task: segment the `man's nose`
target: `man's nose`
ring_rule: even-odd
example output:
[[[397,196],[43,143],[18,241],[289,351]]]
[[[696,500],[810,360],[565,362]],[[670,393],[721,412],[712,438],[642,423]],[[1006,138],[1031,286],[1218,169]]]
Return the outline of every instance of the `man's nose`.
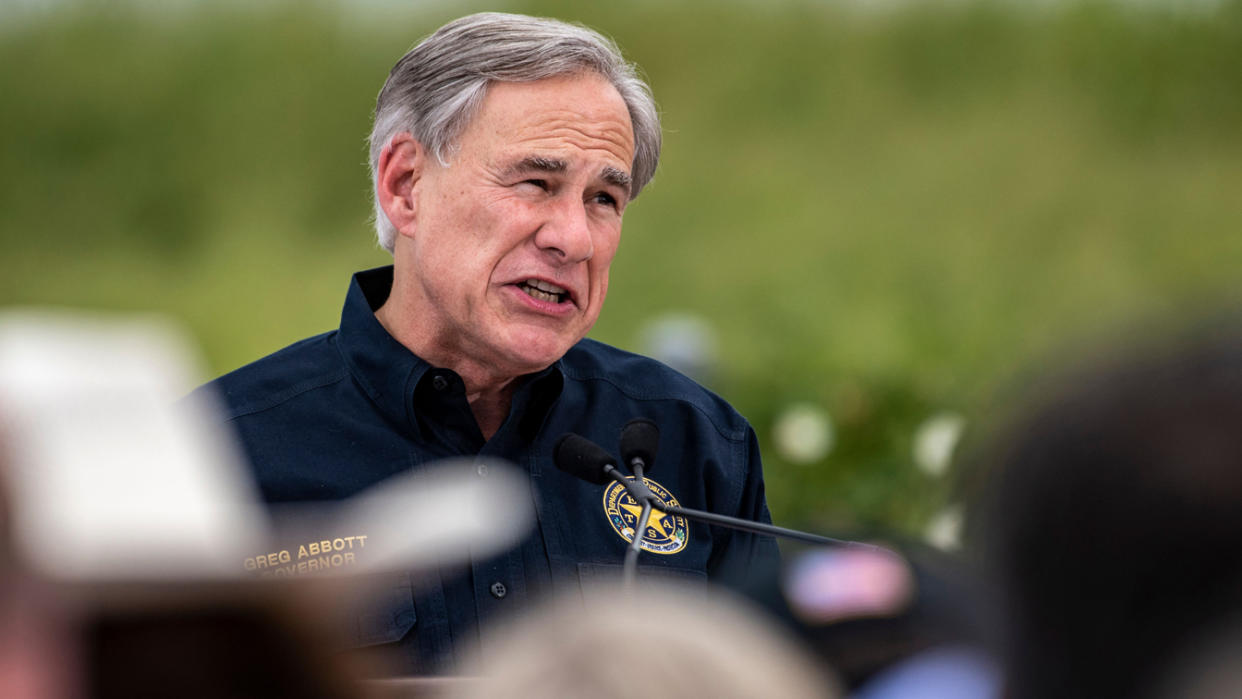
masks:
[[[558,262],[564,264],[575,263],[589,260],[594,253],[593,242],[585,203],[570,197],[566,197],[556,202],[548,218],[536,233],[535,242],[538,247],[556,257]]]

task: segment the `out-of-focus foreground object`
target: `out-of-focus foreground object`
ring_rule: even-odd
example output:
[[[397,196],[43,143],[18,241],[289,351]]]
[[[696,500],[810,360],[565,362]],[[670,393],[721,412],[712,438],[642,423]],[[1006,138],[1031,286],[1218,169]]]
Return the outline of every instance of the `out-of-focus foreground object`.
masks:
[[[212,407],[198,400],[178,402],[198,381],[191,345],[168,323],[152,318],[105,318],[53,311],[9,311],[0,316],[0,425],[7,444],[15,553],[37,571],[52,578],[76,580],[237,577],[238,563],[267,536],[266,524],[257,510],[252,486],[240,468],[230,440],[218,433]]]
[[[273,519],[259,501],[209,394],[186,395],[199,381],[191,345],[171,324],[155,318],[107,317],[63,311],[9,311],[0,313],[0,601],[0,695],[7,697],[356,697],[367,690],[356,678],[389,672],[375,663],[382,659],[344,657],[340,610],[389,578],[375,573],[399,572],[408,588],[420,584],[419,572],[475,552],[499,551],[526,534],[533,520],[523,479],[501,461],[488,462],[489,478],[478,478],[475,464],[440,463],[398,476],[345,501],[307,505]],[[332,532],[365,532],[344,566],[343,540]]]
[[[280,561],[281,541],[335,541],[329,532],[366,532],[367,550],[352,567],[325,566],[315,572],[349,575],[416,568],[466,556],[502,550],[523,536],[534,521],[522,478],[500,459],[491,460],[488,479],[475,478],[476,465],[446,462],[395,476],[345,501],[280,510],[280,536],[274,536],[232,436],[223,428],[211,393],[189,393],[200,381],[192,345],[170,323],[154,318],[107,318],[60,311],[11,311],[0,315],[0,423],[8,454],[15,556],[44,576],[63,581],[213,580],[255,577],[245,561],[275,550],[277,563],[292,563],[298,575],[296,553]]]
[[[982,457],[990,470],[985,501],[975,525],[1002,600],[1008,697],[1151,697],[1174,683],[1189,687],[1203,667],[1187,675],[1188,660],[1236,627],[1242,603],[1242,435],[1242,338],[1236,316],[1220,319],[1190,335],[1148,332],[1146,342],[1123,346],[1114,341],[1096,361],[1035,385],[1039,388]],[[1166,696],[1188,696],[1177,689]]]
[[[483,678],[479,682],[459,685],[452,699],[471,699],[502,696],[518,699],[541,697],[595,697],[599,699],[685,699],[689,697],[792,699],[824,699],[839,696],[835,681],[777,626],[742,599],[721,594],[706,595],[703,590],[651,584],[634,593],[609,585],[582,596],[573,595],[554,600],[513,621],[473,670]]]
[[[866,549],[814,548],[789,555],[785,571],[747,590],[765,608],[788,625],[824,665],[833,669],[852,697],[876,699],[910,696],[953,699],[992,699],[999,695],[999,670],[989,651],[987,635],[991,614],[989,595],[982,589],[971,566],[958,556],[908,542],[897,547],[886,541],[885,546]],[[906,694],[910,686],[918,687],[917,695]]]

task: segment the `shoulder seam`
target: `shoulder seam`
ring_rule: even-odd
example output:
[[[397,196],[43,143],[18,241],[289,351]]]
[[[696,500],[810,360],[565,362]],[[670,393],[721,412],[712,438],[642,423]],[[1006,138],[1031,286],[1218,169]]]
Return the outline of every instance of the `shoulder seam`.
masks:
[[[634,392],[627,386],[620,384],[609,377],[597,375],[584,376],[570,370],[563,372],[570,378],[581,381],[600,381],[608,384],[629,398],[644,401],[675,401],[688,405],[701,414],[707,419],[722,437],[732,442],[743,442],[746,437],[746,420],[739,413],[738,417],[744,422],[738,430],[723,428],[713,416],[694,400],[684,397],[672,395],[654,395]]]
[[[227,419],[229,421],[269,410],[310,391],[336,383],[350,376],[348,370],[342,369],[336,373],[302,382],[272,396],[266,401],[248,409],[232,412]]]

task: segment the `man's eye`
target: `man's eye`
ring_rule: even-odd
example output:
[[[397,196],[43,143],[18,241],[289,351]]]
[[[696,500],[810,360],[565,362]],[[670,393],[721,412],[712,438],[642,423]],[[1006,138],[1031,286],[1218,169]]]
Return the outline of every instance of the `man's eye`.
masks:
[[[530,179],[522,181],[522,184],[527,184],[535,186],[545,191],[549,190],[548,189],[548,185],[546,180],[542,179]]]
[[[615,207],[617,203],[616,199],[611,195],[605,192],[601,192],[596,194],[594,198],[597,203],[609,206]]]

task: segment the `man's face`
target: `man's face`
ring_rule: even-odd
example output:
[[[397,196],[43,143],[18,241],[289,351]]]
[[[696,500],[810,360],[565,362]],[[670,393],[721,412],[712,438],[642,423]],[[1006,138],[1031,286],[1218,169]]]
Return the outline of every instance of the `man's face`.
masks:
[[[492,84],[479,111],[462,135],[447,168],[430,156],[414,187],[415,216],[398,251],[412,275],[412,329],[429,345],[431,358],[458,357],[483,364],[500,373],[514,375],[536,371],[556,361],[595,324],[607,292],[609,267],[619,242],[635,143],[627,107],[613,86],[596,75],[585,75],[522,83]]]

